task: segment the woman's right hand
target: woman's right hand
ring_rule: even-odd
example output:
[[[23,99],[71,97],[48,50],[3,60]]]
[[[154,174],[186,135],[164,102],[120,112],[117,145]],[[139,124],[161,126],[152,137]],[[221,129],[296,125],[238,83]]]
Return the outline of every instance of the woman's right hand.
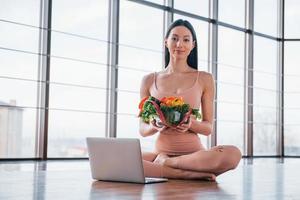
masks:
[[[151,128],[159,132],[166,130],[168,127],[164,125],[164,124],[159,121],[157,121],[154,119],[150,121],[150,124]]]

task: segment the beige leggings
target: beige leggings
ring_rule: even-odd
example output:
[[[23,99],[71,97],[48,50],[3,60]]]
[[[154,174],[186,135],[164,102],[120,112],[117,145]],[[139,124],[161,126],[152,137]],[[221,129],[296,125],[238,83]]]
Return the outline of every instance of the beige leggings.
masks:
[[[236,147],[231,145],[219,145],[212,148],[208,150],[202,150],[186,155],[179,156],[170,158],[169,167],[185,170],[201,172],[214,173],[212,174],[218,175],[223,173],[229,170],[236,168],[236,167],[241,159],[241,154],[240,150]],[[162,170],[162,166],[153,162],[157,156],[157,153],[145,152],[143,154],[143,162],[145,175],[151,177],[162,177],[163,175]]]
[[[145,176],[150,177],[161,177],[163,176],[162,171],[162,166],[158,164],[154,163],[153,162],[157,156],[157,154],[150,152],[143,152],[142,156],[143,158],[143,162],[144,172]]]

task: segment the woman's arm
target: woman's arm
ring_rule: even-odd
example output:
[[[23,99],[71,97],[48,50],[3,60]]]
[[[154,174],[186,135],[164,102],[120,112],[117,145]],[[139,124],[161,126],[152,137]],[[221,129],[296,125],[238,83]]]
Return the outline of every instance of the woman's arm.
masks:
[[[203,92],[201,101],[202,117],[202,121],[200,121],[196,120],[194,116],[191,116],[188,124],[182,124],[181,126],[177,127],[179,131],[184,132],[188,130],[189,130],[196,133],[202,134],[207,136],[211,134],[213,130],[213,124],[214,104],[214,97],[215,89],[214,80],[211,74],[207,73],[203,74]]]
[[[152,121],[148,124],[142,121],[144,120],[140,119],[139,126],[139,131],[141,136],[145,137],[153,135],[158,132],[162,131],[168,127],[164,126],[158,127],[154,121]],[[149,88],[153,80],[153,74],[149,74],[143,77],[140,89],[140,98],[142,99],[147,96],[150,96]]]

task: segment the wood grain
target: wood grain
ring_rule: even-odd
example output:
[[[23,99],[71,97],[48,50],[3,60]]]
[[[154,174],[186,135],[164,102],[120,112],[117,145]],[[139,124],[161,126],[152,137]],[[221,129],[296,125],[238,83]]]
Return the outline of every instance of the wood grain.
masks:
[[[35,161],[17,162],[0,162],[0,199],[37,199],[39,200],[50,199],[151,199],[159,200],[164,199],[182,199],[186,200],[203,199],[243,199],[241,200],[254,199],[265,200],[274,199],[278,200],[283,199],[300,199],[300,176],[298,172],[300,164],[300,159],[294,158],[281,159],[271,158],[248,159],[244,158],[237,169],[228,172],[218,177],[216,182],[179,180],[171,180],[165,183],[147,184],[148,185],[125,183],[96,181],[91,179],[88,162],[84,161],[47,161],[39,162]]]

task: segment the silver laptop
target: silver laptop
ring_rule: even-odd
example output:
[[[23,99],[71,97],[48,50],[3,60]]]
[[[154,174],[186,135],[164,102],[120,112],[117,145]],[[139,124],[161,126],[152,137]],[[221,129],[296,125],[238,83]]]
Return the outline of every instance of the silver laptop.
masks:
[[[108,181],[128,182],[139,183],[155,183],[167,181],[169,179],[161,178],[145,178],[144,173],[141,151],[140,143],[139,139],[125,138],[99,138],[87,137],[87,143],[89,158],[91,170],[92,178],[97,180]]]

